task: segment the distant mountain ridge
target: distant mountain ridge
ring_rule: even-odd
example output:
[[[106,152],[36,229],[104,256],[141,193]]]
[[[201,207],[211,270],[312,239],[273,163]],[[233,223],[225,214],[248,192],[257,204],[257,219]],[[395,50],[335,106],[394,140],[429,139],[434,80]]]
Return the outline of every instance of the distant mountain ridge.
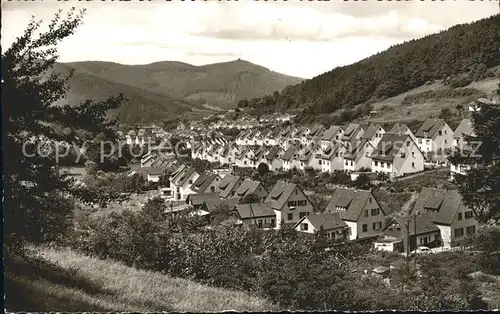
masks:
[[[450,86],[465,86],[472,81],[478,81],[491,74],[486,71],[500,64],[500,13],[472,23],[453,26],[447,30],[393,46],[386,50],[350,65],[339,67],[318,76],[282,90],[277,98],[270,95],[249,102],[250,106],[263,111],[288,111],[298,109],[302,110],[301,121],[318,119],[334,112],[350,109],[382,99],[395,96],[435,80],[453,81]]]
[[[154,121],[181,114],[194,108],[202,109],[203,104],[225,108],[235,107],[240,99],[259,97],[298,83],[303,79],[284,75],[247,61],[239,60],[198,66],[176,61],[164,61],[143,65],[128,65],[110,62],[90,61],[64,63],[55,65],[58,72],[68,72],[70,68],[75,69],[74,77],[70,83],[70,99],[79,100],[87,98],[92,99],[100,98],[105,95],[111,96],[118,92],[122,92],[131,99],[120,112],[120,120],[128,123]]]

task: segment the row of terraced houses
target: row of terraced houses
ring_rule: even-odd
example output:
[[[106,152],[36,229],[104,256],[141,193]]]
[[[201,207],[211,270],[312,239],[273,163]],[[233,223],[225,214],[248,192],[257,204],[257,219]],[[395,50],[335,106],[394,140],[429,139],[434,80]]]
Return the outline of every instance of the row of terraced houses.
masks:
[[[415,134],[405,124],[394,124],[390,130],[386,130],[379,124],[371,124],[366,127],[353,123],[346,126],[333,126],[326,128],[322,125],[274,127],[263,129],[251,129],[242,131],[234,140],[221,144],[210,138],[206,138],[192,143],[191,158],[199,159],[232,166],[256,168],[262,163],[267,165],[271,171],[298,169],[303,170],[310,168],[324,172],[333,172],[337,170],[356,171],[367,168],[374,172],[385,172],[393,178],[423,171],[425,163],[441,160],[437,156],[445,156],[445,152],[463,144],[465,135],[471,135],[465,127],[471,124],[469,120],[464,120],[454,132],[443,119],[428,119],[420,127]]]

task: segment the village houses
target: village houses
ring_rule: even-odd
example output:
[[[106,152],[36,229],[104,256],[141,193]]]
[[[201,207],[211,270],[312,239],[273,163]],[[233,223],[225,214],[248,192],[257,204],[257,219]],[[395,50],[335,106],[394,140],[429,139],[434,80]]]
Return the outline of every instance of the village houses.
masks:
[[[280,228],[281,224],[287,224],[294,225],[302,218],[313,213],[314,209],[312,204],[309,199],[303,191],[298,185],[284,181],[278,181],[269,194],[265,202],[265,203],[269,204],[276,214],[276,218],[277,228]]]
[[[467,238],[473,236],[476,232],[478,224],[474,214],[473,210],[468,208],[463,202],[461,196],[457,190],[449,190],[429,188],[423,187],[412,210],[413,215],[429,214],[431,221],[439,228],[443,247],[448,248],[455,247],[464,244]]]
[[[371,167],[372,171],[377,172],[387,173],[391,178],[422,171],[424,170],[424,156],[416,144],[409,135],[402,135],[391,133],[385,133],[375,149],[371,155],[372,162]]]
[[[451,148],[453,144],[453,131],[446,122],[442,119],[427,119],[418,130],[415,135],[417,139],[417,144],[420,150],[424,153],[428,153],[432,152],[436,154],[443,154],[446,150]]]
[[[327,206],[325,212],[335,213],[336,212],[340,213],[341,219],[346,222],[350,229],[350,240],[360,239],[365,238],[376,237],[381,234],[382,229],[385,225],[385,220],[389,214],[380,204],[372,192],[367,190],[361,190],[337,188]]]

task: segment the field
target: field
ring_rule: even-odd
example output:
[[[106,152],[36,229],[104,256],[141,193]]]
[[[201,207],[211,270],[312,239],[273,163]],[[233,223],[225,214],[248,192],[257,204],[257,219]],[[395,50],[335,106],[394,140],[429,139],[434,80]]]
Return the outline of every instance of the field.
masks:
[[[171,278],[162,274],[135,269],[116,262],[100,260],[82,255],[68,249],[55,249],[38,247],[34,249],[44,260],[53,264],[52,266],[41,263],[24,263],[21,259],[5,261],[5,290],[11,292],[5,296],[5,308],[9,311],[101,311],[154,312],[161,311],[192,312],[218,312],[227,310],[242,311],[257,311],[276,310],[275,306],[263,299],[240,292],[210,287],[182,279]]]

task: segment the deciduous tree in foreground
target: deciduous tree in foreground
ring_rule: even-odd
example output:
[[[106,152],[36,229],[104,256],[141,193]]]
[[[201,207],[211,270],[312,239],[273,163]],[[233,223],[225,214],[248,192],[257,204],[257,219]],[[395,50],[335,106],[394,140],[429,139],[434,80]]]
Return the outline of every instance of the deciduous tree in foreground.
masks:
[[[112,134],[117,121],[107,120],[106,114],[108,110],[118,108],[122,100],[122,95],[98,103],[89,101],[79,105],[75,104],[55,105],[57,101],[64,100],[68,90],[68,81],[73,73],[66,77],[60,77],[51,70],[58,58],[56,46],[64,39],[73,34],[82,21],[83,11],[76,13],[73,7],[65,18],[61,18],[61,10],[48,25],[48,31],[39,34],[40,22],[31,21],[22,35],[2,55],[2,89],[4,173],[4,243],[9,248],[22,248],[24,243],[51,240],[58,236],[69,226],[73,207],[67,196],[72,195],[86,202],[97,202],[103,204],[113,196],[102,193],[98,190],[75,185],[73,180],[58,170],[54,149],[60,140],[82,146],[85,141],[100,135]],[[46,147],[43,153],[37,147]]]

